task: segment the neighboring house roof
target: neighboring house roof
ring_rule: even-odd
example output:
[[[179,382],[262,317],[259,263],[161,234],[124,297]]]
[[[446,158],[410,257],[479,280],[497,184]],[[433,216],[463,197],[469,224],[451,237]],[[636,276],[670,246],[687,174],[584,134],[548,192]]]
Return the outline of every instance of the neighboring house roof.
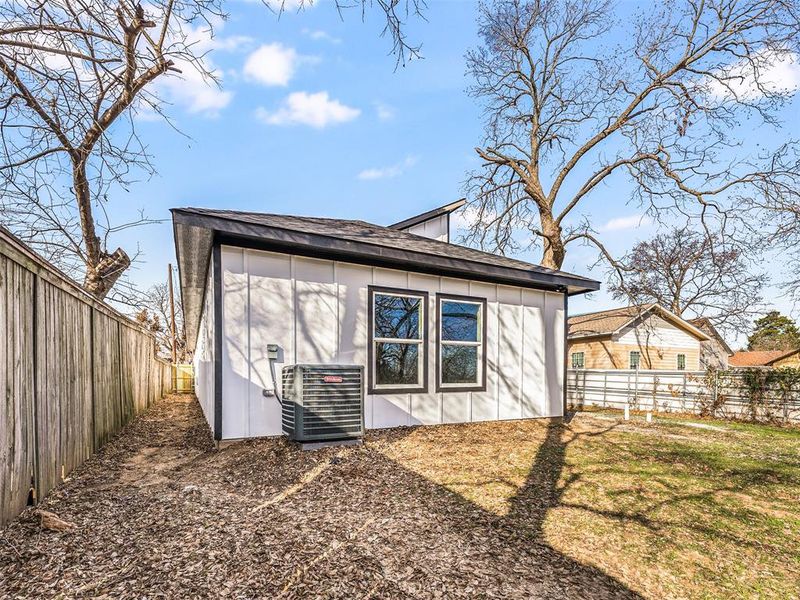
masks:
[[[618,334],[629,325],[651,313],[657,314],[702,341],[706,341],[710,339],[708,335],[690,323],[659,305],[653,302],[652,304],[636,305],[577,315],[568,318],[569,339],[611,336]]]
[[[600,289],[598,281],[462,246],[439,241],[362,221],[294,216],[197,208],[172,209],[176,247],[189,346],[193,348],[199,323],[212,245],[215,239],[224,244],[234,244],[274,251],[426,273],[542,289],[565,290],[571,295]]]
[[[759,351],[742,351],[736,352],[729,358],[729,365],[733,367],[757,367],[770,366],[777,362],[800,352],[800,348],[787,351],[783,350]]]
[[[691,319],[687,321],[694,326],[718,341],[725,351],[728,356],[734,355],[734,352],[719,333],[707,317],[699,317],[701,318]]]
[[[466,199],[463,198],[443,206],[409,218],[389,226],[391,229],[404,230],[437,218],[444,215],[448,215],[466,204]]]

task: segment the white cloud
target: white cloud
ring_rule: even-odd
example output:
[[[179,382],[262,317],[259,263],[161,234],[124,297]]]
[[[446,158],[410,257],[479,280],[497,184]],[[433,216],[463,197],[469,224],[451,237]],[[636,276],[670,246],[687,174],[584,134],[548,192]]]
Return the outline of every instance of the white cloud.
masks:
[[[169,101],[181,105],[190,113],[213,117],[218,115],[220,111],[229,105],[233,97],[233,92],[221,89],[215,84],[206,80],[196,69],[186,69],[180,78],[176,77],[165,78],[161,83],[161,88],[165,91]]]
[[[155,81],[154,91],[168,102],[184,107],[189,113],[212,117],[217,116],[221,110],[228,106],[234,97],[233,92],[221,89],[220,85],[203,74],[203,70],[215,76],[221,84],[224,75],[212,61],[208,52],[212,50],[227,51],[235,51],[252,42],[252,39],[246,36],[212,37],[211,32],[212,28],[219,34],[225,23],[220,19],[214,19],[211,23],[211,27],[204,26],[190,27],[184,31],[186,45],[190,45],[197,56],[203,56],[199,60],[200,68],[190,61],[176,60],[176,67],[182,72],[178,74],[170,73]],[[152,116],[152,111],[145,107],[139,112],[138,117],[146,120]]]
[[[313,30],[306,28],[301,31],[311,39],[315,41],[320,41],[327,42],[333,44],[339,44],[343,41],[339,38],[334,36],[323,30]]]
[[[313,8],[321,0],[240,0],[246,3],[252,3],[265,4],[274,11],[278,12],[282,11],[286,12],[293,11],[297,11],[301,9],[306,9]]]
[[[770,93],[782,95],[789,95],[800,89],[800,55],[793,52],[784,53],[779,56],[774,53],[763,52],[755,54],[752,63],[748,61],[741,61],[718,73],[720,77],[726,78],[726,86],[715,79],[709,78],[709,89],[712,96],[720,99],[735,98],[752,101],[757,99],[763,95],[762,91],[756,84],[756,73],[763,88]]]
[[[286,47],[279,43],[264,44],[249,55],[245,63],[243,71],[246,78],[268,86],[286,86],[294,74],[300,57],[293,48]]]
[[[243,35],[235,35],[227,37],[215,38],[212,41],[212,49],[223,51],[235,52],[251,45],[254,41],[252,37]]]
[[[320,129],[331,125],[350,121],[358,117],[361,111],[359,109],[347,106],[336,100],[330,98],[328,92],[309,93],[305,92],[294,92],[285,98],[281,106],[275,111],[271,111],[259,106],[256,111],[256,118],[265,124],[274,125],[306,125]]]
[[[393,119],[395,115],[395,110],[392,106],[379,102],[375,103],[375,108],[378,119],[382,121],[385,121]]]
[[[634,214],[628,216],[613,218],[600,227],[600,231],[618,231],[632,229],[648,225],[652,222],[650,218],[645,215],[638,214]]]
[[[408,169],[414,166],[419,159],[415,156],[409,156],[400,162],[386,167],[378,168],[372,168],[361,171],[356,177],[361,180],[373,180],[396,177],[402,174]]]
[[[451,214],[451,224],[455,232],[464,232],[471,228],[480,218],[478,209],[471,205],[468,204]]]

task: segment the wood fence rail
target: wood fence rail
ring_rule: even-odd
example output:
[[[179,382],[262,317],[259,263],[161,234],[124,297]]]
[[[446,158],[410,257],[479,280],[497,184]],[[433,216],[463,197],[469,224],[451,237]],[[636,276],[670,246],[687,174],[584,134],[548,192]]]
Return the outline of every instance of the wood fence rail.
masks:
[[[29,503],[43,497],[130,420],[172,389],[171,364],[156,357],[154,338],[138,324],[85,292],[78,285],[0,226],[0,527],[20,513]]]
[[[756,421],[781,421],[787,423],[800,423],[800,389],[776,385],[761,387],[755,395],[746,383],[744,371],[705,372],[646,370],[613,370],[569,369],[567,380],[568,403],[573,406],[595,406],[622,409],[626,406],[635,410],[659,412],[678,412],[702,414],[724,418],[746,419]]]

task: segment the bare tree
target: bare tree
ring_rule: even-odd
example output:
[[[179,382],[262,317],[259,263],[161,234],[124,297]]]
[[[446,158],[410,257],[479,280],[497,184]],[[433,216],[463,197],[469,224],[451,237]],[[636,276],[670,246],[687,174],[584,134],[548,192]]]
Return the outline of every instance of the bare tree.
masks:
[[[707,317],[717,329],[730,332],[747,332],[751,320],[763,307],[761,290],[767,282],[766,275],[754,273],[748,257],[738,249],[720,250],[722,243],[704,232],[676,228],[635,245],[629,253],[613,263],[609,279],[609,289],[617,299],[632,302],[636,304],[657,303],[684,318]]]
[[[633,184],[634,198],[657,220],[679,213],[715,230],[736,216],[744,198],[768,198],[800,180],[798,160],[789,154],[791,139],[773,149],[740,142],[752,139],[752,127],[739,127],[744,118],[775,125],[777,111],[792,95],[768,77],[772,67],[797,56],[800,24],[796,2],[785,0],[675,0],[644,7],[641,14],[622,17],[609,0],[498,0],[480,5],[479,29],[483,44],[467,54],[468,71],[475,80],[469,91],[484,104],[486,124],[484,144],[476,150],[484,165],[471,174],[467,185],[474,218],[467,240],[502,253],[541,244],[543,266],[561,268],[568,244],[580,240],[601,244],[582,209],[605,183],[619,185],[624,177]],[[613,46],[603,42],[614,37],[625,40]]]
[[[155,172],[145,145],[138,137],[133,116],[140,109],[162,114],[164,105],[155,82],[193,68],[213,85],[216,76],[204,59],[205,50],[194,35],[198,27],[213,36],[213,24],[223,18],[222,0],[150,0],[144,5],[131,0],[21,0],[0,3],[0,220],[68,272],[81,273],[86,291],[104,299],[133,261],[128,252],[110,245],[114,232],[151,221],[143,216],[128,224],[109,217],[108,200],[117,191],[131,184],[135,177]],[[404,15],[419,13],[425,0],[377,1],[386,18],[386,34],[391,37],[399,62],[417,54],[419,48],[408,43],[402,30]],[[340,11],[356,5],[365,9],[372,3],[365,0],[335,4]]]
[[[751,221],[752,226],[766,238],[769,246],[780,255],[780,261],[783,271],[781,284],[787,294],[797,303],[800,299],[800,185],[786,185],[780,193],[752,201],[751,206],[760,217]]]
[[[168,288],[167,283],[160,283],[152,286],[144,293],[140,309],[135,315],[137,320],[148,328],[155,335],[162,355],[171,357],[172,350],[171,319]],[[179,294],[175,299],[176,343],[177,362],[182,363],[187,361],[187,348],[184,328],[183,307]]]

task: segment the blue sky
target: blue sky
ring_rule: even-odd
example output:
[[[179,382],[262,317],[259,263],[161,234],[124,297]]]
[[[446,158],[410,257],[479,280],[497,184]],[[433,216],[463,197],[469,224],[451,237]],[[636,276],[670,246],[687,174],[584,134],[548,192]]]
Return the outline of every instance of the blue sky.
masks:
[[[143,208],[149,218],[164,219],[164,223],[122,232],[113,240],[127,249],[141,248],[141,260],[130,277],[142,287],[163,280],[167,261],[175,261],[169,207],[196,206],[361,219],[384,225],[460,198],[466,172],[478,164],[473,148],[480,142],[482,127],[479,107],[466,94],[464,53],[477,43],[474,3],[464,1],[430,2],[424,20],[412,20],[406,28],[409,40],[422,43],[423,59],[396,69],[388,39],[379,37],[382,24],[380,13],[367,10],[364,23],[358,10],[345,11],[343,20],[329,1],[297,13],[290,11],[278,18],[257,2],[235,0],[227,3],[230,20],[218,25],[214,41],[201,38],[222,81],[221,89],[208,88],[189,74],[188,81],[163,84],[162,92],[173,101],[167,111],[184,136],[157,119],[138,118],[138,130],[151,151],[159,174],[112,197],[117,223]],[[621,253],[656,229],[639,221],[637,207],[625,204],[627,193],[608,185],[596,193],[587,207],[596,226],[613,251]],[[590,270],[597,252],[572,245],[563,269],[603,279],[603,269]],[[604,308],[614,303],[602,292],[571,303],[576,312]],[[789,125],[795,138],[800,131],[796,118]],[[788,311],[789,303],[780,299],[776,304]],[[796,101],[785,116],[798,113]],[[768,131],[757,131],[758,136],[775,135]]]

